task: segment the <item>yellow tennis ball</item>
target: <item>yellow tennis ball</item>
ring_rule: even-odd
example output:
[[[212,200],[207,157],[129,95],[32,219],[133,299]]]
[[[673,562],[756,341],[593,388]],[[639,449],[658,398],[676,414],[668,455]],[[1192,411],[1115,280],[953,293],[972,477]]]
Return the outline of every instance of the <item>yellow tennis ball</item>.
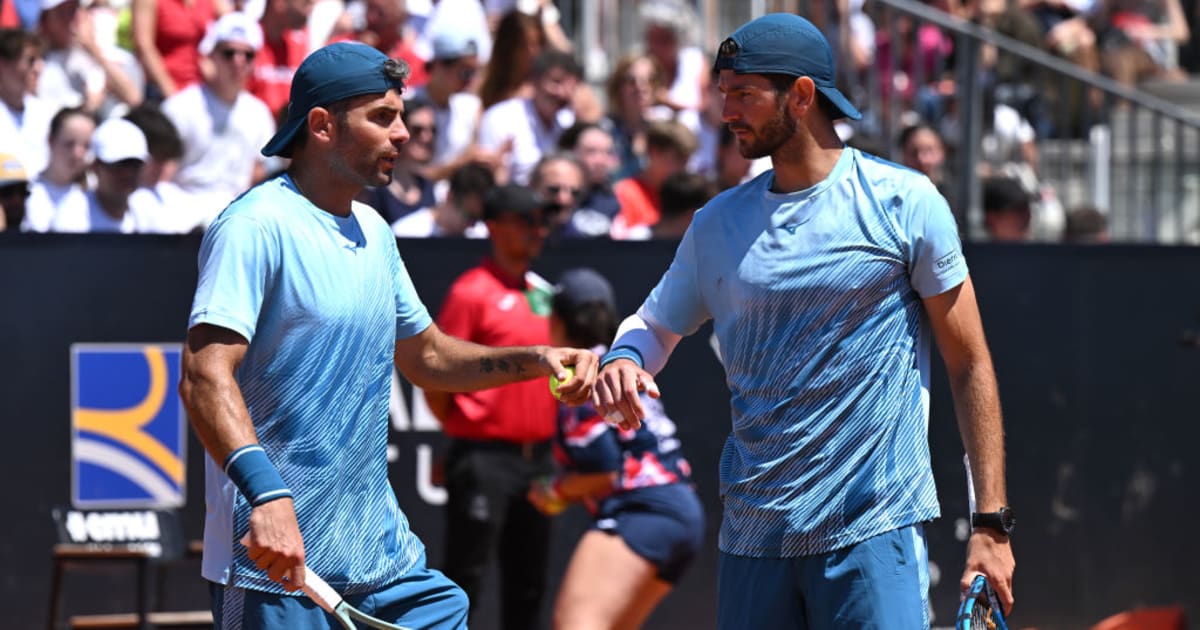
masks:
[[[567,378],[561,381],[554,375],[551,375],[549,379],[549,387],[551,392],[555,399],[561,400],[558,390],[561,384],[571,380],[575,374],[575,370],[574,366],[569,365],[564,367],[567,372]]]

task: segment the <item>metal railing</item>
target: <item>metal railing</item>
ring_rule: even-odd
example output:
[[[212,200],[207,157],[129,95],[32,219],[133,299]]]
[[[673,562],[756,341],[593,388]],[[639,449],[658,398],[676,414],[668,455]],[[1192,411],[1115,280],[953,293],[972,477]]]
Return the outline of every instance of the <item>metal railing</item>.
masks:
[[[969,235],[981,235],[980,163],[984,161],[985,117],[993,115],[998,85],[987,85],[988,75],[980,60],[983,46],[994,47],[998,55],[1009,55],[1031,70],[1033,76],[1023,77],[1024,97],[1030,109],[1037,110],[1037,178],[1061,208],[1093,206],[1107,215],[1113,241],[1200,244],[1200,114],[1138,89],[1129,87],[1045,51],[913,0],[869,0],[865,8],[893,49],[922,50],[919,40],[922,25],[933,25],[954,42],[951,58],[914,59],[907,67],[907,81],[918,89],[937,78],[931,73],[954,77],[957,129],[947,140],[956,150],[957,175],[953,183],[957,199],[960,200],[969,223]],[[863,77],[847,76],[869,117],[865,132],[877,134],[895,160],[899,158],[895,138],[917,103],[905,102],[906,94],[895,85],[900,55],[890,54],[883,65],[873,63]],[[911,21],[911,28],[902,28],[903,18]],[[1057,239],[1057,234],[1043,233],[1042,238]],[[917,98],[911,89],[906,98]]]

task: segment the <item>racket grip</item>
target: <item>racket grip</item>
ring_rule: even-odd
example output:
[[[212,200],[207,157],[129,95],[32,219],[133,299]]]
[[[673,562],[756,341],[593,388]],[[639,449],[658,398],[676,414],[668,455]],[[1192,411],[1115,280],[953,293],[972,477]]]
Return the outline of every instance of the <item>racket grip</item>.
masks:
[[[305,585],[303,589],[306,595],[324,610],[330,613],[334,613],[336,607],[341,603],[343,599],[340,595],[312,570],[305,566]]]

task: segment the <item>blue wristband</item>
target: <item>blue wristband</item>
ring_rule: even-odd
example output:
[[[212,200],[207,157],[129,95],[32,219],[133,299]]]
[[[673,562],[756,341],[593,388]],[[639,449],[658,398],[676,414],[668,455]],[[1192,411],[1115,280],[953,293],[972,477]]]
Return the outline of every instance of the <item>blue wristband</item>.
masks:
[[[252,507],[274,500],[293,497],[291,492],[261,446],[252,443],[234,451],[225,459],[224,472],[234,483]]]
[[[604,355],[600,363],[600,368],[618,359],[628,359],[637,364],[639,368],[644,368],[644,360],[639,350],[633,346],[623,345],[614,348]]]

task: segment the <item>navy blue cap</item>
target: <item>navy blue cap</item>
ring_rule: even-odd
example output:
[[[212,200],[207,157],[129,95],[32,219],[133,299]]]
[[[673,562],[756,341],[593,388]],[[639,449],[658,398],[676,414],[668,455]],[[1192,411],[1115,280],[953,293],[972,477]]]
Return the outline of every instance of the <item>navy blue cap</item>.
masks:
[[[403,90],[403,83],[388,79],[382,65],[389,59],[385,54],[370,46],[355,42],[338,42],[316,50],[305,59],[296,71],[292,80],[287,120],[260,152],[265,156],[282,155],[291,144],[300,128],[305,124],[309,111],[315,107],[325,106],[343,99],[369,94],[382,94],[391,89]]]
[[[755,19],[738,28],[720,47],[715,64],[717,70],[729,69],[738,74],[776,74],[811,77],[820,92],[826,96],[845,117],[857,120],[863,116],[837,88],[834,57],[828,42],[822,33],[808,20],[797,15],[785,13],[771,13]]]
[[[615,311],[617,308],[614,289],[609,281],[594,269],[583,267],[568,270],[562,273],[555,288],[554,304],[557,310],[573,311],[583,305],[590,303],[601,303]]]

